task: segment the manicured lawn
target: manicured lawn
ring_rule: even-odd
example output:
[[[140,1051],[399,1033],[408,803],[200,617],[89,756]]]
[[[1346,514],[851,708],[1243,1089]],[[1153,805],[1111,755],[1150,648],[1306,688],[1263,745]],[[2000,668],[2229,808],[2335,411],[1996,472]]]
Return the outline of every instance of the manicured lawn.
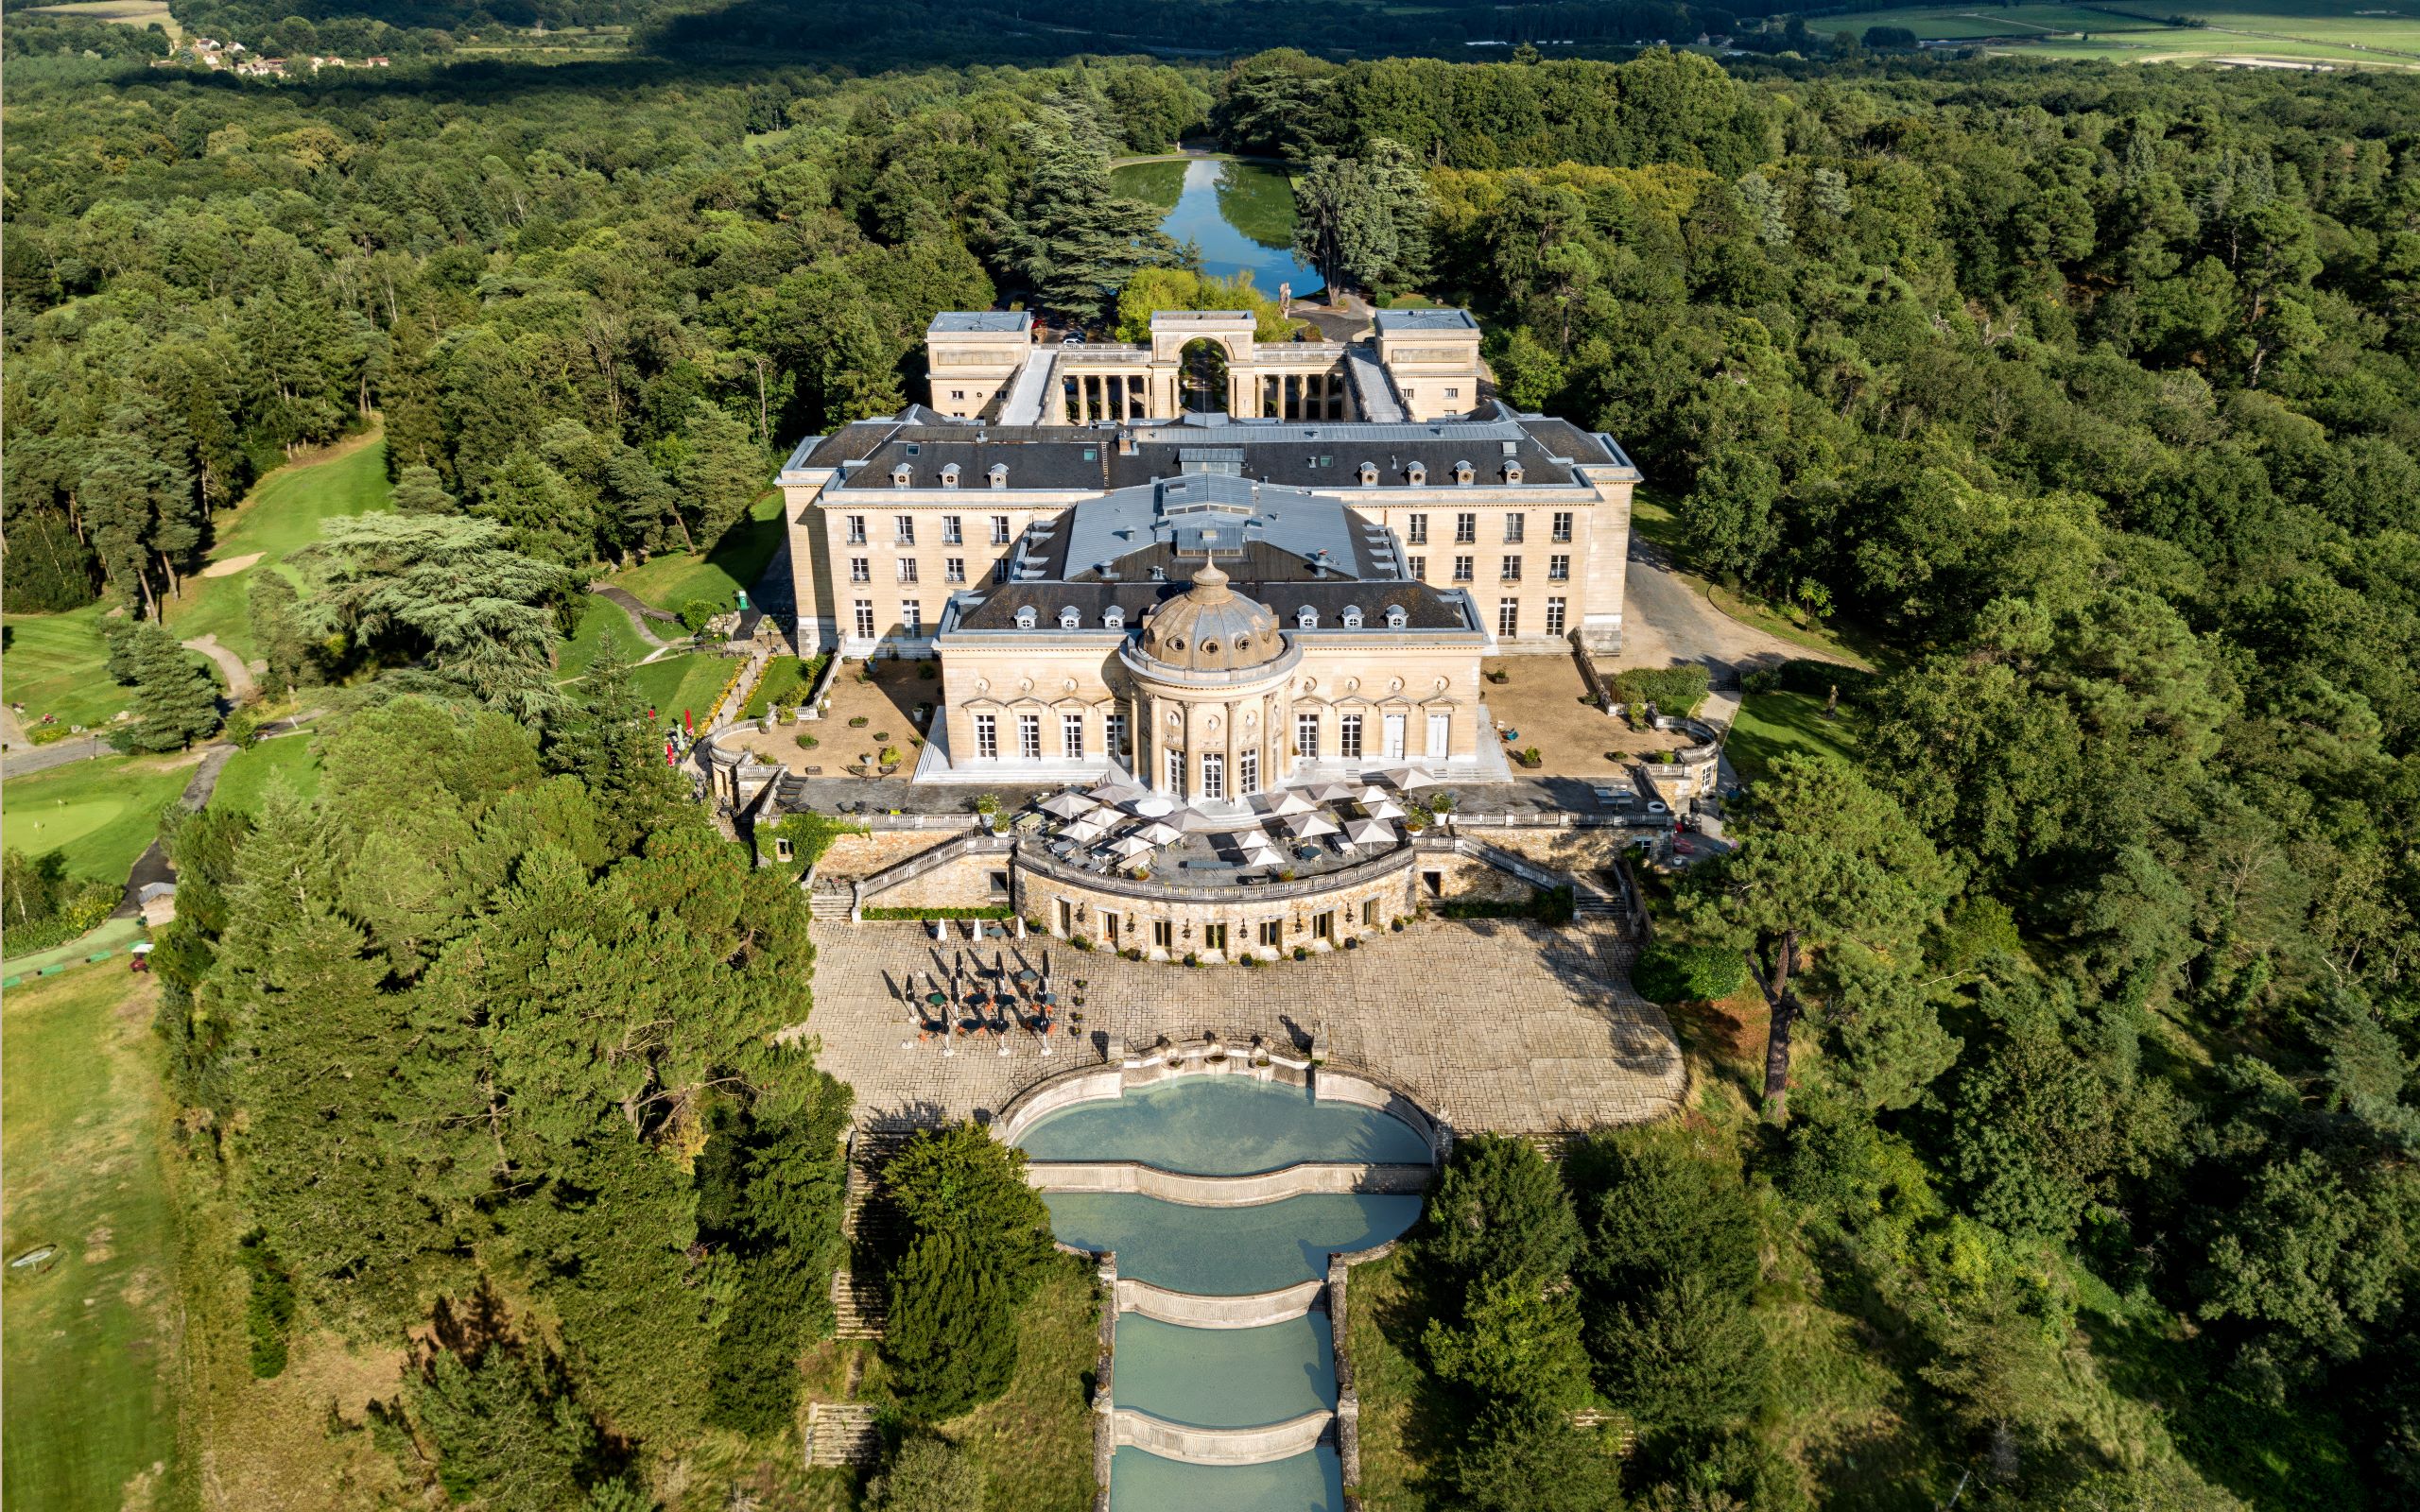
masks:
[[[783,497],[776,490],[758,499],[751,511],[702,555],[666,555],[613,576],[611,581],[650,606],[676,612],[690,600],[705,599],[721,608],[731,608],[740,591],[752,589],[780,544],[784,528]]]
[[[1785,754],[1832,755],[1855,763],[1858,738],[1853,713],[1844,709],[1829,721],[1824,716],[1824,699],[1806,695],[1777,691],[1745,696],[1726,745],[1726,753],[1744,781],[1754,782],[1768,770],[1772,761]]]
[[[318,794],[321,774],[315,747],[316,735],[306,732],[260,741],[233,757],[222,771],[209,803],[215,809],[239,809],[257,816],[263,809],[266,792],[272,780],[281,777],[306,799]]]
[[[182,792],[193,770],[191,765],[164,767],[162,759],[110,756],[9,780],[0,790],[0,823],[5,823],[7,844],[30,855],[63,850],[68,872],[76,876],[123,882],[130,867],[159,833],[161,811]]]
[[[107,723],[130,702],[131,690],[113,683],[105,671],[106,650],[101,635],[104,605],[99,602],[60,614],[12,615],[5,617],[6,649],[0,652],[0,679],[5,679],[7,698],[26,705],[22,723],[29,734],[45,714],[54,714],[60,724],[95,726]]]
[[[212,560],[226,563],[258,553],[260,560],[226,576],[188,578],[182,599],[170,601],[164,620],[182,641],[212,634],[249,660],[257,654],[250,627],[249,602],[251,582],[261,571],[280,571],[301,587],[301,573],[285,563],[294,553],[319,540],[324,521],[389,508],[391,490],[387,476],[384,440],[373,440],[322,460],[280,469],[268,474],[236,508],[217,520]]]
[[[631,668],[631,686],[657,712],[659,728],[679,724],[683,709],[691,710],[701,726],[708,717],[717,696],[741,662],[722,657],[690,653],[668,656]],[[600,599],[587,605],[573,637],[557,644],[558,682],[568,684],[585,674],[604,642],[611,639],[628,662],[637,663],[655,650],[639,638],[623,610]]]
[[[641,639],[625,612],[619,608],[601,599],[590,597],[572,638],[558,644],[557,656],[558,681],[584,676],[604,642],[612,641],[627,662],[639,662],[656,649]]]
[[[5,1198],[0,1200],[0,1253],[12,1259],[41,1245],[58,1246],[60,1257],[46,1271],[6,1271],[5,1397],[0,1415],[8,1447],[0,1478],[7,1506],[50,1512],[115,1512],[123,1506],[170,1506],[188,1495],[169,1387],[177,1341],[174,1224],[160,1162],[156,1053],[149,1030],[156,981],[130,973],[122,958],[12,988],[0,1005],[0,1051],[10,1071],[0,1090],[0,1165],[5,1165]]]
[[[815,662],[788,657],[776,657],[769,664],[743,711],[743,717],[761,717],[775,704],[795,706],[804,698],[821,668]]]

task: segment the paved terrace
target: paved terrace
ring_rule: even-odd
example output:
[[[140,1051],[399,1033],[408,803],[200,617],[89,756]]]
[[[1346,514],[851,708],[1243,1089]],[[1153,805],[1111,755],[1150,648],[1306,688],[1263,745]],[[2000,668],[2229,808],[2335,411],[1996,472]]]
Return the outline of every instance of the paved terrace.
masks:
[[[860,1126],[897,1127],[939,1120],[991,1116],[1022,1088],[1053,1074],[1100,1061],[1103,1037],[1119,1033],[1130,1049],[1215,1033],[1240,1046],[1256,1034],[1303,1048],[1323,1025],[1332,1059],[1388,1077],[1456,1128],[1523,1134],[1559,1133],[1656,1117],[1677,1108],[1686,1089],[1681,1056],[1668,1018],[1629,988],[1632,951],[1607,919],[1556,931],[1518,921],[1427,919],[1350,950],[1253,969],[1132,963],[1101,952],[1079,953],[1046,937],[976,946],[960,929],[937,945],[919,923],[816,924],[815,1007],[808,1027],[822,1041],[818,1063],[856,1089]],[[913,971],[919,994],[929,971],[946,977],[959,952],[985,965],[1046,971],[1064,1003],[1082,978],[1085,1019],[1073,1042],[1055,1036],[1047,1057],[1034,1035],[1012,1033],[1004,1057],[990,1040],[959,1040],[954,1057],[914,1037],[908,1005],[896,996]]]

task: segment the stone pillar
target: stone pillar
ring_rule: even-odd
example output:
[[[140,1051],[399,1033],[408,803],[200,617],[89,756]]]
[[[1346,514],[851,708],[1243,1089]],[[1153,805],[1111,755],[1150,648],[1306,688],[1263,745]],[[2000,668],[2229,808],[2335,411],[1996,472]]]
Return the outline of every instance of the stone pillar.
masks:
[[[1233,802],[1237,800],[1240,778],[1239,758],[1239,745],[1236,727],[1236,705],[1233,700],[1223,704],[1225,787],[1224,801]]]

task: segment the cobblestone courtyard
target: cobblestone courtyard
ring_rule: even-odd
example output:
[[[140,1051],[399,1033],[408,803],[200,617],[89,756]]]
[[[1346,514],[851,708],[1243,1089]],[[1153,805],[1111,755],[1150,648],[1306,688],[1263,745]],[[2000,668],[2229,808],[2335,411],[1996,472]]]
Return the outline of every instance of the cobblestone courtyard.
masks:
[[[1254,1034],[1304,1047],[1323,1027],[1330,1058],[1392,1078],[1433,1112],[1461,1129],[1542,1134],[1651,1118],[1675,1108],[1685,1089],[1680,1051],[1666,1015],[1629,988],[1631,951],[1607,921],[1551,930],[1523,922],[1426,920],[1349,951],[1256,968],[1161,966],[1074,951],[1048,937],[975,945],[960,927],[938,944],[916,923],[816,924],[815,1007],[808,1026],[822,1043],[818,1063],[856,1089],[860,1125],[890,1128],[939,1118],[989,1117],[1023,1086],[1075,1066],[1099,1063],[1106,1035],[1120,1034],[1130,1048],[1215,1032],[1239,1045]],[[960,954],[969,968],[1045,971],[1064,1003],[1083,980],[1084,1019],[1073,1041],[1012,1033],[1006,1057],[989,1040],[956,1040],[956,1055],[916,1039],[905,993],[923,994],[930,972],[946,979]]]

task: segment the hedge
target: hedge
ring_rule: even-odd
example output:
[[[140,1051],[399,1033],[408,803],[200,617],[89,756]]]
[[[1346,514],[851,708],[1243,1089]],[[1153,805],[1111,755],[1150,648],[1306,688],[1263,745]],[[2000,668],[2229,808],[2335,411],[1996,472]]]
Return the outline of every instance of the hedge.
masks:
[[[1005,920],[1012,917],[1012,911],[1007,904],[977,907],[908,907],[865,908],[861,916],[868,920],[899,921],[953,920]]]
[[[1800,658],[1785,662],[1772,670],[1782,691],[1825,699],[1836,686],[1844,700],[1857,701],[1868,696],[1877,679],[1876,674],[1862,669],[1822,661]]]
[[[1710,673],[1704,665],[1692,663],[1674,667],[1628,669],[1615,674],[1609,686],[1617,704],[1652,702],[1660,714],[1691,716],[1703,702],[1710,688]]]

